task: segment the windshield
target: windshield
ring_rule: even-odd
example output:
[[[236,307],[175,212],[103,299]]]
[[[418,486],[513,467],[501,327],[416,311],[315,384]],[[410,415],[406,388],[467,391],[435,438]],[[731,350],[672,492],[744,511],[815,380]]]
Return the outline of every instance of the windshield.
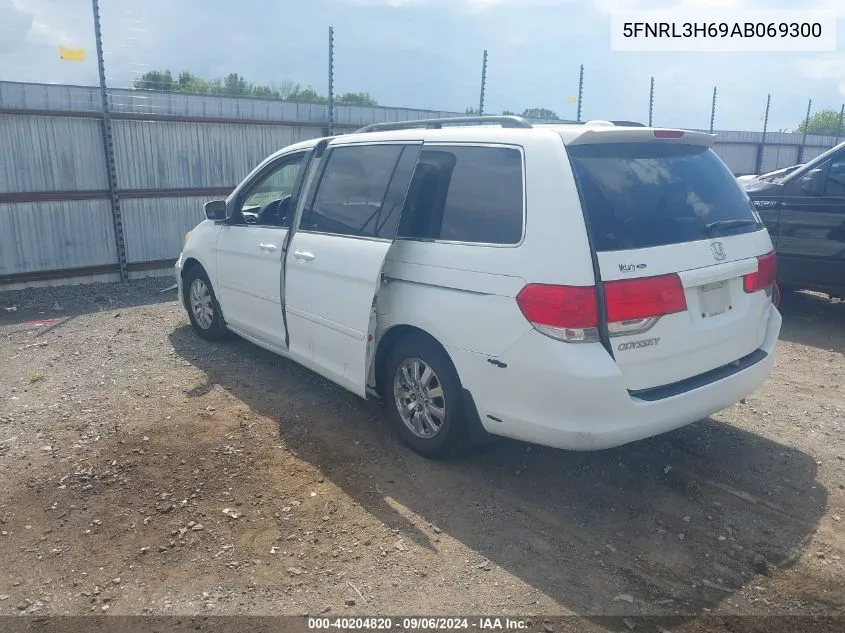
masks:
[[[720,235],[751,232],[761,229],[758,216],[754,212],[748,197],[731,173],[711,149],[701,146],[652,143],[585,144],[569,148],[570,158],[579,188],[585,217],[592,235],[594,246],[599,252],[652,247],[698,240]]]

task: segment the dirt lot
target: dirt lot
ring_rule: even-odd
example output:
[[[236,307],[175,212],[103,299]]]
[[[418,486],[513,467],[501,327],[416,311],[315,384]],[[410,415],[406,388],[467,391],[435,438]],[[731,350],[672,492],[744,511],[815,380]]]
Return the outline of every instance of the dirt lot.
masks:
[[[169,278],[129,283],[0,293],[0,307],[18,307],[0,320],[0,614],[457,614],[621,616],[735,614],[845,615],[845,416],[845,304],[803,294],[788,297],[775,373],[762,389],[731,409],[671,434],[598,454],[569,453],[504,440],[449,462],[430,462],[408,451],[390,433],[379,405],[362,401],[301,368],[237,338],[215,345],[195,337],[173,292],[160,294]]]

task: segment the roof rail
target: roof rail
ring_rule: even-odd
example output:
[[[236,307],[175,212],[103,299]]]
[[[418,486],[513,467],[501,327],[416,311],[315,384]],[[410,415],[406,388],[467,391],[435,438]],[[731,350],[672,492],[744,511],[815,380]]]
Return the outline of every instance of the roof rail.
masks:
[[[498,124],[504,128],[533,128],[532,124],[522,117],[516,116],[467,116],[465,117],[454,117],[430,119],[424,119],[396,122],[375,123],[359,129],[355,133],[409,129],[418,128],[439,129],[446,125],[493,124]]]
[[[587,124],[600,122],[609,123],[615,126],[628,127],[647,127],[643,123],[634,121],[620,120],[592,120],[584,121],[562,120],[549,120],[541,123],[545,125],[587,125]]]

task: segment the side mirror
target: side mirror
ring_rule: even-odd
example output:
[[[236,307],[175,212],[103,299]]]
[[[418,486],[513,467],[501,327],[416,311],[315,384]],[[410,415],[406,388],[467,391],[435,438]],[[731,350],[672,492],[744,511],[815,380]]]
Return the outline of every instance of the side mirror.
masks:
[[[212,200],[204,204],[204,209],[206,217],[211,220],[218,221],[226,219],[226,200]]]
[[[802,192],[808,194],[820,194],[822,187],[822,173],[821,169],[813,169],[800,179],[799,184]]]

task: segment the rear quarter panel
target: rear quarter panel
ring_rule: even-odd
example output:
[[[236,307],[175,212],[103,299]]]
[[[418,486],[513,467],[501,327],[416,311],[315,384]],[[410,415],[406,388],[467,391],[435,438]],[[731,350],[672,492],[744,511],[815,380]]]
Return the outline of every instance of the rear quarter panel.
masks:
[[[514,297],[528,283],[592,285],[594,280],[589,244],[572,171],[560,136],[554,132],[534,129],[508,145],[518,145],[523,151],[525,182],[524,239],[516,246],[488,246],[453,243],[398,240],[388,254],[384,269],[387,283],[380,292],[378,304],[378,336],[397,325],[410,325],[425,330],[445,346],[495,357],[514,345],[532,329],[518,308]]]

